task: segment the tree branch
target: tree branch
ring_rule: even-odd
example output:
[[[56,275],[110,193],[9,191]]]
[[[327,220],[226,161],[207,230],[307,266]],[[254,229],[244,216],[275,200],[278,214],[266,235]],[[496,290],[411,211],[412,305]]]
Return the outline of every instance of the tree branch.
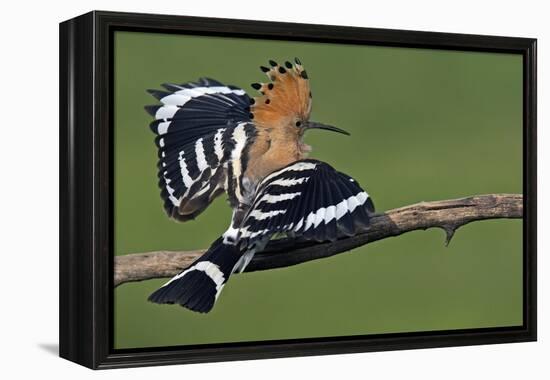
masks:
[[[256,254],[245,271],[249,272],[290,266],[313,260],[332,256],[372,242],[416,230],[423,230],[434,227],[443,229],[446,234],[446,246],[450,242],[457,228],[474,221],[504,218],[523,218],[523,196],[519,194],[489,194],[451,200],[418,203],[374,215],[367,230],[361,234],[331,242],[318,243],[312,242],[297,242],[290,239],[283,239],[270,242],[264,251]],[[204,250],[182,252],[168,251],[159,251],[133,254],[115,257],[115,286],[128,282],[174,276],[205,252]]]

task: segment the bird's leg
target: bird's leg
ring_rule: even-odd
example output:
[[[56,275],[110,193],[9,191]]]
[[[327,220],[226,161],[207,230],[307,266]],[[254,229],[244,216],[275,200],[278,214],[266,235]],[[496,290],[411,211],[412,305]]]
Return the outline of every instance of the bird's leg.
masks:
[[[241,203],[235,208],[234,208],[231,222],[230,226],[223,235],[225,245],[226,244],[236,244],[238,240],[240,231],[240,227],[245,216],[249,208],[246,204]]]

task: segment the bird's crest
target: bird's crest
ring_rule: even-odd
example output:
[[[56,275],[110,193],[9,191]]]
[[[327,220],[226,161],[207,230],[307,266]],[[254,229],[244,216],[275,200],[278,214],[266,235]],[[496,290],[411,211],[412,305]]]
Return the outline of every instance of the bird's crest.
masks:
[[[271,81],[267,83],[253,83],[252,87],[260,92],[261,95],[252,99],[251,112],[250,116],[256,125],[261,126],[274,126],[289,122],[294,118],[303,120],[307,120],[311,111],[311,95],[308,77],[299,59],[295,58],[295,65],[287,61],[281,66],[272,60],[269,61],[270,68],[262,66],[260,68],[266,74]]]

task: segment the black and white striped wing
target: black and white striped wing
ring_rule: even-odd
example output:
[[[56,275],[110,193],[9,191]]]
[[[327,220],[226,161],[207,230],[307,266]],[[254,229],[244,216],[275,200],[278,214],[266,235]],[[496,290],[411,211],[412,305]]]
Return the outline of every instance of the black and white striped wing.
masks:
[[[337,171],[328,164],[314,160],[301,160],[269,175],[259,185],[254,202],[244,219],[239,238],[244,246],[253,247],[256,243],[263,244],[274,234],[285,233],[292,237],[300,237],[307,240],[322,241],[332,241],[342,237],[355,235],[365,229],[374,210],[374,206],[368,195],[353,178]]]
[[[232,86],[228,86],[211,79],[202,78],[197,82],[191,82],[179,85],[167,84],[162,85],[168,91],[148,90],[162,104],[144,107],[156,119],[149,126],[157,136],[155,140],[159,156],[158,169],[159,185],[167,214],[181,221],[192,219],[202,212],[214,198],[226,190],[227,163],[231,158],[234,150],[247,145],[253,137],[254,129],[249,117],[250,99],[243,89]]]

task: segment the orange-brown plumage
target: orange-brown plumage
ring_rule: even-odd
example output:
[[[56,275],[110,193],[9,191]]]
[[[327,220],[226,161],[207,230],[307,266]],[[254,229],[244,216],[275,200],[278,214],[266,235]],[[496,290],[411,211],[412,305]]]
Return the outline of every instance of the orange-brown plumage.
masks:
[[[254,98],[254,103],[251,107],[251,112],[253,116],[253,122],[260,128],[283,128],[293,125],[297,121],[301,121],[309,119],[311,108],[311,96],[309,82],[306,72],[297,59],[296,65],[286,61],[285,66],[276,64],[272,61],[273,66],[266,73],[271,82],[261,84],[259,90],[262,95]]]
[[[279,65],[271,61],[271,69],[261,68],[271,81],[267,83],[252,85],[262,94],[254,98],[254,102],[251,106],[251,112],[252,120],[258,130],[258,134],[249,152],[249,156],[254,165],[250,165],[245,175],[254,182],[258,181],[270,173],[298,160],[305,158],[310,149],[302,140],[304,130],[298,127],[306,123],[310,116],[312,103],[309,82],[306,71],[297,59],[295,64],[286,61],[284,65]]]

